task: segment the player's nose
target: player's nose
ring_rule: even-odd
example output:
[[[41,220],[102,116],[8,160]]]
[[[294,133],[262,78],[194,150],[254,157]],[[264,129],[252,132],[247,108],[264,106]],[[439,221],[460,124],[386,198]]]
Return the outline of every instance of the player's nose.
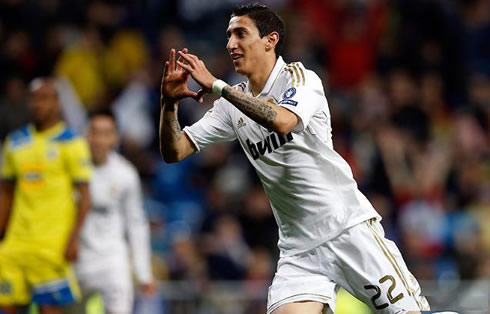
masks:
[[[236,44],[236,40],[233,39],[233,36],[229,38],[227,43],[226,48],[230,53],[235,49],[237,48]]]

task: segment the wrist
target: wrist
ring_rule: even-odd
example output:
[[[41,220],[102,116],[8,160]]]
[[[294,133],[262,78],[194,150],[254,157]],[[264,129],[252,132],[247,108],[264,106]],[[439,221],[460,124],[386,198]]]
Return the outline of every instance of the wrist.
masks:
[[[229,86],[227,83],[219,79],[218,79],[214,81],[212,85],[212,92],[216,95],[220,97],[221,97],[222,91],[224,87]]]
[[[163,109],[165,111],[175,111],[177,108],[178,101],[176,99],[170,98],[162,98],[161,109]]]

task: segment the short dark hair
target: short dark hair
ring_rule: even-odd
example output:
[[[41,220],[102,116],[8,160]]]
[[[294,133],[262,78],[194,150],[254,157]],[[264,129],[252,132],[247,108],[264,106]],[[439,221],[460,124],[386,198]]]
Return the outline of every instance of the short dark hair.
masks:
[[[88,116],[89,118],[89,120],[91,120],[96,117],[100,116],[107,117],[113,120],[114,124],[116,124],[116,120],[115,116],[113,112],[110,108],[98,108],[100,109],[96,109],[90,112]]]
[[[285,26],[281,18],[273,11],[265,5],[257,3],[247,4],[238,6],[232,11],[231,18],[237,16],[243,16],[247,15],[254,21],[257,28],[261,37],[268,35],[272,32],[277,32],[279,35],[279,40],[275,48],[276,58],[280,55],[284,46],[285,40],[285,35],[286,31]]]

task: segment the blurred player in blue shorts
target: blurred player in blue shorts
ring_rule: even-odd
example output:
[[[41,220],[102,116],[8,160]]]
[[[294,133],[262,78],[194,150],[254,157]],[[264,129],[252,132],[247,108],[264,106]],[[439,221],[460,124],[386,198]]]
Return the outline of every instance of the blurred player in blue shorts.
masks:
[[[0,233],[4,236],[0,246],[0,309],[6,313],[17,313],[22,307],[32,302],[39,304],[42,314],[60,313],[60,306],[74,302],[79,295],[78,287],[69,263],[77,259],[79,235],[84,218],[90,206],[88,182],[90,178],[92,169],[88,146],[83,138],[74,134],[61,120],[60,105],[54,79],[36,79],[30,85],[30,107],[34,122],[9,134],[4,145],[1,172],[0,216]]]

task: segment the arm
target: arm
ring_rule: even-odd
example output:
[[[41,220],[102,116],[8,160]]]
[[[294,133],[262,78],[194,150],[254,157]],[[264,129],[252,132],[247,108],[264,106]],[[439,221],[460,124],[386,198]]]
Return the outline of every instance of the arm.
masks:
[[[171,49],[169,61],[166,62],[161,85],[161,107],[160,114],[159,135],[160,151],[164,161],[170,163],[182,160],[194,153],[196,149],[186,134],[182,131],[179,123],[177,114],[178,110],[178,101],[183,98],[188,97],[200,97],[197,93],[190,91],[187,87],[187,83],[190,75],[180,67],[175,65],[175,50]],[[184,49],[185,53],[188,50]]]
[[[238,91],[227,85],[221,90],[221,96],[226,99],[246,115],[261,125],[278,133],[284,135],[292,131],[299,122],[299,117],[295,114],[285,108],[261,99],[247,95],[245,93]],[[207,69],[203,61],[192,55],[185,52],[179,52],[182,59],[186,60],[189,63],[185,65],[179,57],[177,64],[184,69],[203,87],[203,91],[208,92],[212,90],[213,83],[217,80]]]
[[[160,121],[159,129],[160,149],[163,160],[168,163],[176,162],[182,160],[195,153],[196,149],[186,134],[181,129],[178,119],[178,102],[170,99],[165,100],[162,96],[161,102]]]
[[[128,238],[135,275],[140,286],[144,292],[153,287],[153,278],[151,268],[151,259],[150,238],[149,225],[143,207],[143,203],[141,193],[141,184],[136,171],[131,171],[131,176],[128,180],[128,186],[124,194],[121,204],[125,221],[125,228]]]
[[[69,238],[65,252],[65,257],[67,261],[75,261],[78,256],[78,243],[80,232],[82,228],[85,217],[88,212],[90,208],[90,200],[88,183],[77,183],[76,186],[79,198],[77,204],[77,208],[78,210],[76,219]]]
[[[299,121],[299,117],[287,109],[259,98],[253,97],[232,88],[231,86],[227,85],[222,89],[222,97],[226,99],[246,115],[261,125],[282,135],[285,135],[292,131]]]
[[[12,207],[13,202],[14,186],[14,182],[6,180],[1,180],[0,183],[0,240],[4,237],[8,224]]]

